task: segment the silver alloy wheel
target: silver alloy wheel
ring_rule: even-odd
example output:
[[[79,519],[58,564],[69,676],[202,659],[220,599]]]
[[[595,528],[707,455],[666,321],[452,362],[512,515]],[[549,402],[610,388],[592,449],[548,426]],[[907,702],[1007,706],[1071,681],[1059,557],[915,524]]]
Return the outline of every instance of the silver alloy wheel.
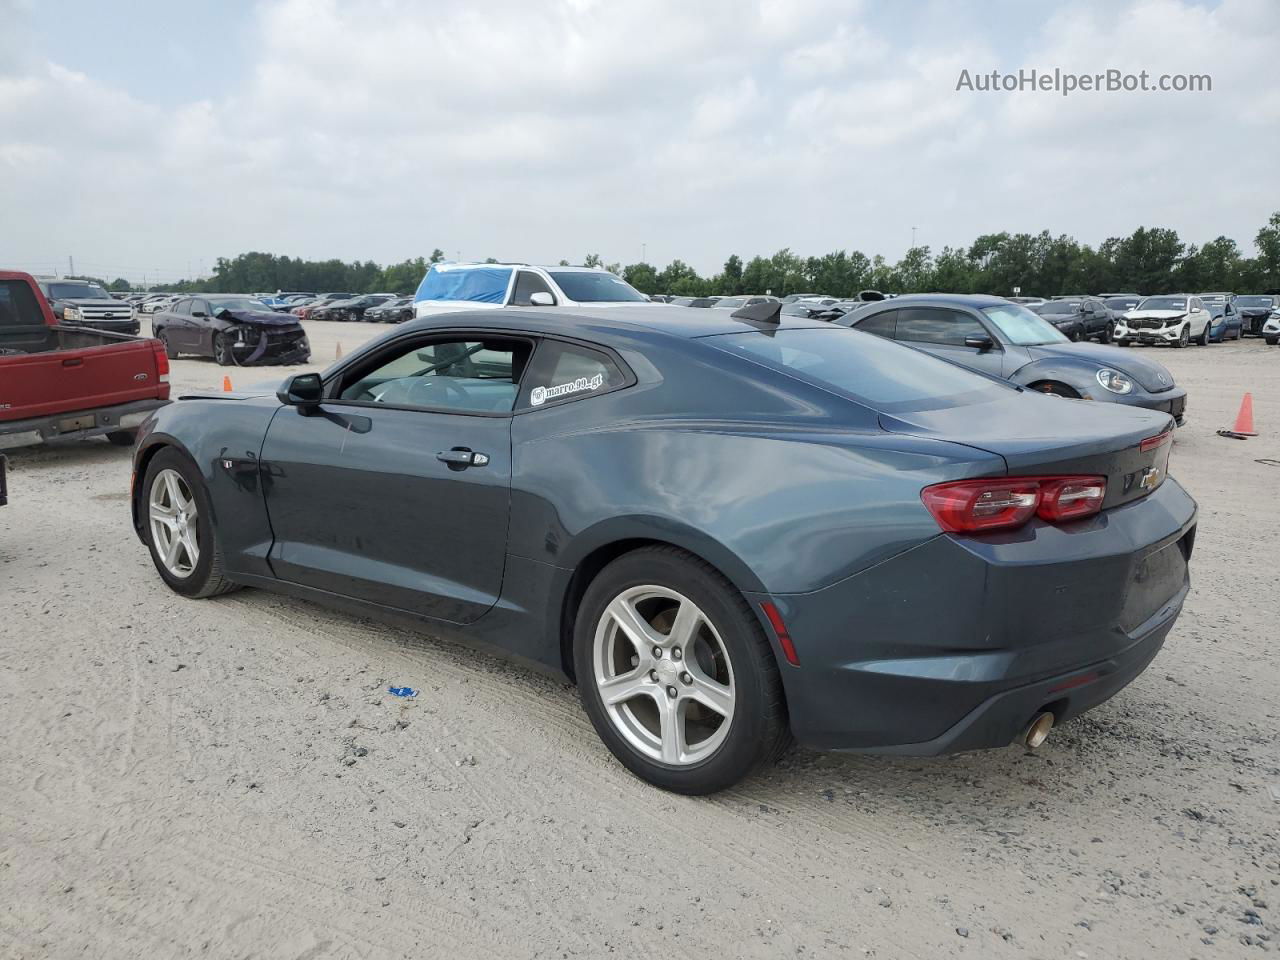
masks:
[[[180,474],[172,469],[163,469],[154,477],[148,499],[148,512],[152,541],[164,567],[174,578],[185,579],[191,575],[198,563],[200,554],[196,501],[190,489]]]
[[[606,712],[614,726],[633,748],[652,760],[674,766],[692,765],[710,757],[728,735],[737,695],[729,652],[715,627],[698,606],[679,593],[663,586],[647,585],[628,588],[613,599],[599,619],[593,642],[594,677]]]

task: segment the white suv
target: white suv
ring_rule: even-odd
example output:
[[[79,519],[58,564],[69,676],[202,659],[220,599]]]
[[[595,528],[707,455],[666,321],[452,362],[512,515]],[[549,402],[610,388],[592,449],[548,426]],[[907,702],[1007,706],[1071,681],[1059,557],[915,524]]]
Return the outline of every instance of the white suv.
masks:
[[[414,299],[415,315],[421,316],[455,310],[526,306],[551,307],[587,304],[594,306],[643,303],[652,304],[649,299],[617,276],[605,270],[584,267],[536,266],[521,264],[473,263],[437,263],[432,265],[419,287]]]
[[[1113,331],[1114,341],[1124,347],[1134,343],[1166,343],[1176,347],[1183,347],[1194,341],[1201,345],[1208,345],[1213,318],[1199,297],[1183,294],[1147,297],[1116,321]]]

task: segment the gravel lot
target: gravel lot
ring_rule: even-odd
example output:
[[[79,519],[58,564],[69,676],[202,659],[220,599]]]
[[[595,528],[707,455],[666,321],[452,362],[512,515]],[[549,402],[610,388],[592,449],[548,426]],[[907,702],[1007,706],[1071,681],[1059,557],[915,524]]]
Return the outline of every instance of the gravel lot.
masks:
[[[1036,754],[1018,748],[929,760],[791,753],[771,773],[709,800],[667,796],[631,778],[596,739],[571,688],[471,650],[251,589],[212,601],[186,601],[165,589],[128,523],[129,454],[100,441],[11,452],[11,504],[0,510],[0,694],[0,956],[7,957],[693,957],[1229,957],[1280,951],[1280,590],[1280,468],[1256,460],[1280,457],[1280,350],[1254,340],[1179,351],[1153,347],[1190,393],[1189,423],[1177,436],[1171,469],[1202,506],[1190,599],[1168,643],[1150,669],[1114,701],[1059,729]],[[321,323],[309,324],[316,356],[325,363],[385,328]],[[217,386],[227,371],[206,360],[174,362],[175,392]],[[1218,437],[1250,389],[1261,436],[1243,443]],[[230,370],[237,387],[285,372]],[[388,684],[420,688],[415,701],[391,697]]]

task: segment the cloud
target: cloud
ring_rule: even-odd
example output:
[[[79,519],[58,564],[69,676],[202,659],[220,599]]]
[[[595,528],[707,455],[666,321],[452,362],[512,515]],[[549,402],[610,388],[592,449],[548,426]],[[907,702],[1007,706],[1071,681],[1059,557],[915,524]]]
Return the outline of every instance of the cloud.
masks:
[[[237,22],[244,44],[195,44],[190,69],[209,71],[209,89],[173,104],[162,72],[122,89],[30,27],[29,7],[0,0],[5,19],[15,24],[0,49],[0,201],[6,214],[0,261],[22,265],[68,251],[108,272],[182,271],[184,263],[248,250],[393,261],[432,250],[550,262],[598,251],[609,260],[681,258],[710,271],[733,252],[748,256],[788,246],[808,254],[849,247],[898,256],[917,224],[921,241],[937,248],[997,229],[1067,232],[1092,243],[1142,225],[1169,225],[1198,242],[1225,232],[1246,244],[1276,204],[1274,158],[1280,150],[1280,87],[1265,76],[1280,9],[1268,0],[1094,2],[1043,8],[1021,33],[979,3],[916,6],[908,22],[866,5],[830,0],[607,3],[588,0],[448,6],[403,0],[263,0]],[[1214,75],[1212,94],[957,93],[958,73],[1022,67],[1094,72],[1109,68]]]

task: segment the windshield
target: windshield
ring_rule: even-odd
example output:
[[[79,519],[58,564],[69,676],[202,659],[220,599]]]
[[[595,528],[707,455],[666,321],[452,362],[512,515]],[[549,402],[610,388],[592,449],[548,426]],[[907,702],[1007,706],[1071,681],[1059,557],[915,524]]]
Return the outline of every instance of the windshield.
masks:
[[[1112,298],[1105,301],[1107,307],[1113,310],[1125,311],[1134,309],[1140,301],[1136,298]]]
[[[1264,307],[1272,307],[1274,302],[1272,297],[1268,296],[1239,296],[1234,301],[1237,307],[1257,308]]]
[[[99,285],[95,284],[69,283],[50,283],[48,296],[53,299],[112,299],[107,291]]]
[[[1150,297],[1143,300],[1139,305],[1138,309],[1143,310],[1187,310],[1187,298],[1169,297]]]
[[[246,297],[220,297],[216,298],[209,298],[208,302],[214,312],[225,309],[233,311],[265,313],[274,311],[261,301]]]
[[[983,308],[983,312],[1011,344],[1018,346],[1031,346],[1070,342],[1058,329],[1022,305],[1011,304]]]
[[[837,326],[827,327],[717,335],[705,339],[711,345],[847,396],[874,409],[889,413],[962,406],[1000,399],[1010,387],[927,354],[880,337]]]
[[[620,278],[609,272],[548,271],[552,278],[570,300],[584,303],[597,302],[649,302],[647,298]]]

